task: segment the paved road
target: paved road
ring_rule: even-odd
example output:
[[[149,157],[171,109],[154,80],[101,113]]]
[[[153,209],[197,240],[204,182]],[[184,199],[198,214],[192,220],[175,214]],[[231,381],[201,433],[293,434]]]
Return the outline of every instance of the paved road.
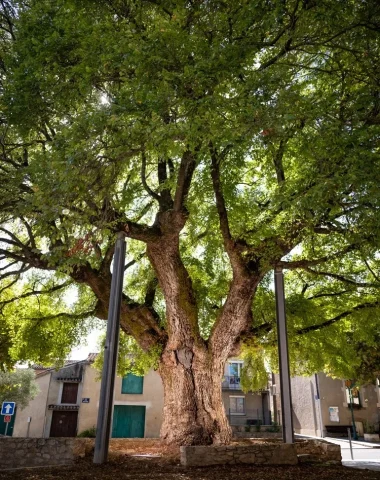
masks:
[[[351,454],[348,440],[331,438],[325,438],[325,440],[341,445],[342,462],[345,466],[350,467],[374,470],[380,471],[380,444],[375,445],[375,449],[372,444],[367,446],[359,442],[353,442],[353,461],[351,458]]]
[[[353,450],[353,461],[351,458],[350,448],[348,439],[340,439],[329,437],[327,437],[322,439],[341,446],[342,462],[344,466],[363,469],[377,470],[380,471],[380,443],[372,444],[365,442],[352,442]],[[303,435],[295,435],[298,437],[321,439],[317,437]]]

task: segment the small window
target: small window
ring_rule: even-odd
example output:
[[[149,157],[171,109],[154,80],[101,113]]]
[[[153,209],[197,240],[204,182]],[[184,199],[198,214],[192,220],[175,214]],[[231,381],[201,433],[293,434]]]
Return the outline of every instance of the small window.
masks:
[[[351,395],[350,394],[350,389],[346,388],[346,401],[349,406],[352,403],[354,407],[359,407],[361,406],[359,390],[358,388],[352,388],[351,391],[352,392]],[[351,396],[352,394],[352,402],[351,400]]]
[[[235,415],[244,415],[245,413],[245,398],[243,397],[230,397],[230,408],[229,413]]]
[[[124,394],[142,394],[143,392],[143,385],[144,377],[131,374],[128,374],[122,378],[122,386],[121,393]]]
[[[231,377],[235,377],[237,378],[241,376],[241,371],[243,364],[242,362],[229,362],[229,376]]]
[[[78,390],[78,383],[74,383],[64,382],[63,384],[61,400],[61,404],[77,404]]]

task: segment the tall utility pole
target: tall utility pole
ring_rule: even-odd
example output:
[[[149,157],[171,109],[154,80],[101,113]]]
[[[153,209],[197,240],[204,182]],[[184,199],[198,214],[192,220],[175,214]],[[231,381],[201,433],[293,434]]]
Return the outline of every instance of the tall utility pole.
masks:
[[[282,415],[283,441],[286,443],[294,443],[291,390],[290,374],[288,348],[287,327],[286,323],[285,304],[284,277],[282,267],[276,267],[274,273],[275,292],[276,302],[277,329],[280,381],[281,403]]]
[[[119,337],[120,314],[123,284],[126,246],[125,241],[125,237],[123,233],[119,233],[116,243],[114,257],[107,327],[106,340],[104,348],[104,361],[103,365],[97,425],[94,456],[93,462],[97,464],[101,464],[107,461],[111,427],[113,404],[114,385],[116,372]]]

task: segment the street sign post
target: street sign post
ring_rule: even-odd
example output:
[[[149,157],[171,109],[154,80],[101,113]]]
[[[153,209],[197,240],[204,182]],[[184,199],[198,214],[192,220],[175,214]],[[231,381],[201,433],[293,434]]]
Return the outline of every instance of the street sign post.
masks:
[[[2,404],[1,415],[10,415],[10,416],[14,415],[15,407],[15,402],[5,401]]]
[[[11,423],[12,416],[10,415],[6,415],[3,417],[5,424],[6,422],[5,430],[4,434],[6,435],[4,436],[7,436],[8,428],[10,421]]]

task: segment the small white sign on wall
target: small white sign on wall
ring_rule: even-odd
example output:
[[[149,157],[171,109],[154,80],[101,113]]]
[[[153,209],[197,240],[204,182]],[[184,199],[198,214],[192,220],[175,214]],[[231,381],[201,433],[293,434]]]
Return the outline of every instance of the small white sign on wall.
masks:
[[[339,422],[339,408],[337,407],[329,407],[329,417],[330,421],[335,422]]]

